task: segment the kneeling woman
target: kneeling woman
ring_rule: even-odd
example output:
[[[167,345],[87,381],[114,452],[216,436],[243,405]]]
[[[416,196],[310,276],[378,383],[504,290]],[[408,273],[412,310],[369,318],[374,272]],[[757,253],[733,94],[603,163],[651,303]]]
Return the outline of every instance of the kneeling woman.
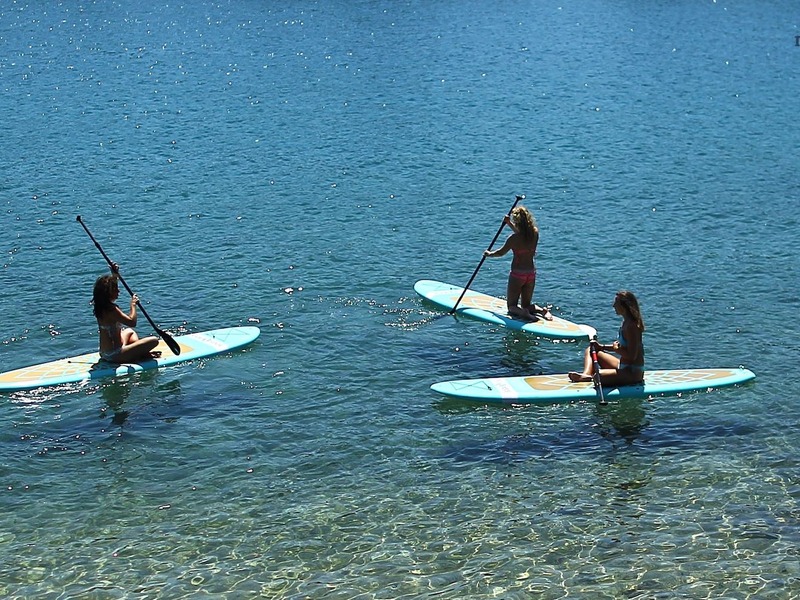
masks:
[[[528,320],[537,320],[541,317],[547,320],[552,320],[552,315],[547,307],[540,307],[534,304],[532,299],[536,280],[536,273],[535,257],[539,240],[539,229],[531,212],[526,207],[518,206],[511,211],[510,215],[505,216],[504,223],[510,226],[513,231],[502,247],[495,251],[487,250],[483,253],[485,257],[502,257],[512,250],[513,256],[507,287],[507,309],[510,316]]]
[[[137,322],[137,310],[138,296],[133,293],[130,303],[130,311],[127,315],[115,303],[119,295],[116,273],[99,277],[95,283],[93,293],[94,314],[97,320],[99,329],[99,353],[102,359],[114,363],[127,363],[153,358],[161,354],[153,351],[159,342],[157,337],[151,336],[140,339],[133,329]]]
[[[613,306],[617,314],[623,318],[617,340],[608,345],[597,344],[597,355],[602,384],[615,386],[637,384],[644,380],[644,350],[642,338],[645,328],[637,298],[631,291],[621,291],[616,294]],[[589,346],[585,351],[583,372],[569,372],[569,379],[574,382],[592,380],[593,363]]]

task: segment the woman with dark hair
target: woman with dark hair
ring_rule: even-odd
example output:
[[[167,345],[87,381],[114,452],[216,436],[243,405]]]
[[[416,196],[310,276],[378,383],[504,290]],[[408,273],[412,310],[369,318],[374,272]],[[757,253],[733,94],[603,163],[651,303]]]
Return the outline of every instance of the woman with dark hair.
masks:
[[[629,385],[642,383],[644,378],[644,356],[643,335],[645,327],[637,298],[632,292],[626,290],[617,292],[613,305],[615,312],[623,318],[617,339],[613,343],[606,345],[596,343],[598,363],[600,367],[600,376],[602,385]],[[571,372],[567,374],[572,382],[591,381],[594,372],[590,346],[585,351],[583,372]]]
[[[137,304],[139,300],[135,293],[131,297],[129,314],[124,313],[115,303],[119,295],[118,281],[115,264],[112,274],[99,277],[94,284],[93,297],[93,311],[98,323],[99,331],[99,354],[103,360],[113,363],[128,363],[157,357],[161,353],[153,351],[160,341],[153,335],[140,340],[133,328],[137,322]]]

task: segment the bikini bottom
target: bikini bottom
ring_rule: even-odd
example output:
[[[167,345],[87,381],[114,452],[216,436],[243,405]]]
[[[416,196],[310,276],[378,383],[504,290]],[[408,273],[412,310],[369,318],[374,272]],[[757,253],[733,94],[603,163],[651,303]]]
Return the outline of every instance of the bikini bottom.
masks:
[[[509,273],[511,277],[520,281],[523,285],[531,283],[535,283],[536,279],[536,271],[517,271],[513,270]]]
[[[117,348],[111,350],[103,351],[99,352],[100,357],[107,362],[116,363],[119,356],[122,350],[121,348]]]

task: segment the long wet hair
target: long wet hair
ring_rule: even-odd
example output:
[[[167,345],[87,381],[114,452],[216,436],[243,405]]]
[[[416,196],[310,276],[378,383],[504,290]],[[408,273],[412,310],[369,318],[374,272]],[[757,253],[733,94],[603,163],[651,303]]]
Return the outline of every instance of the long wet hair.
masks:
[[[115,306],[112,299],[118,292],[117,276],[112,274],[99,277],[96,281],[93,290],[93,313],[96,318],[100,318]]]
[[[632,291],[625,290],[617,291],[617,296],[630,317],[634,321],[641,332],[645,332],[645,325],[642,316],[638,300]]]
[[[512,221],[524,239],[529,242],[534,240],[538,234],[538,228],[533,214],[524,206],[518,206],[513,209],[510,216]]]

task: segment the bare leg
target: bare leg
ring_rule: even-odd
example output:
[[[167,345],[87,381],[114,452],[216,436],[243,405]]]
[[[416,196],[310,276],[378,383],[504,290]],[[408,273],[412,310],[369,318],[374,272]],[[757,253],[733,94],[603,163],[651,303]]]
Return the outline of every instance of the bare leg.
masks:
[[[549,321],[553,319],[553,317],[548,307],[541,307],[534,304],[529,307],[529,312],[537,318],[541,317]]]
[[[139,336],[133,328],[129,327],[125,327],[121,332],[121,338],[123,347],[129,345],[139,340]]]
[[[507,308],[510,316],[526,320],[534,320],[531,315],[525,307],[523,295],[523,308],[519,307],[520,298],[524,291],[525,286],[521,284],[519,279],[509,275],[507,290]]]
[[[629,369],[620,370],[618,369],[601,369],[601,380],[604,385],[615,386],[634,385],[643,383],[643,373],[640,371],[633,371]]]
[[[593,367],[590,351],[590,347],[586,347],[584,354],[584,363],[582,372],[569,372],[568,375],[569,379],[573,382],[592,381]]]
[[[523,309],[518,306],[508,306],[508,312],[510,316],[518,318],[522,320],[531,321],[537,321],[539,318],[527,310]]]
[[[598,363],[601,369],[600,373],[602,381],[610,380],[617,375],[619,367],[619,358],[615,355],[602,351],[598,352]],[[569,378],[572,382],[591,381],[594,373],[594,366],[591,356],[590,347],[587,347],[584,353],[584,364],[582,373],[574,372],[567,373]]]
[[[520,296],[521,304],[522,308],[531,313],[532,301],[532,297],[534,289],[534,283],[532,282],[522,284],[520,291]]]
[[[520,302],[523,309],[527,311],[533,320],[537,320],[542,317],[546,320],[552,320],[552,315],[547,307],[541,307],[533,303],[532,300],[535,288],[535,278],[534,281],[525,284],[521,286],[521,295]]]
[[[158,337],[151,336],[141,339],[137,339],[132,343],[124,345],[114,361],[119,363],[132,362],[153,358],[152,352],[159,342]]]

